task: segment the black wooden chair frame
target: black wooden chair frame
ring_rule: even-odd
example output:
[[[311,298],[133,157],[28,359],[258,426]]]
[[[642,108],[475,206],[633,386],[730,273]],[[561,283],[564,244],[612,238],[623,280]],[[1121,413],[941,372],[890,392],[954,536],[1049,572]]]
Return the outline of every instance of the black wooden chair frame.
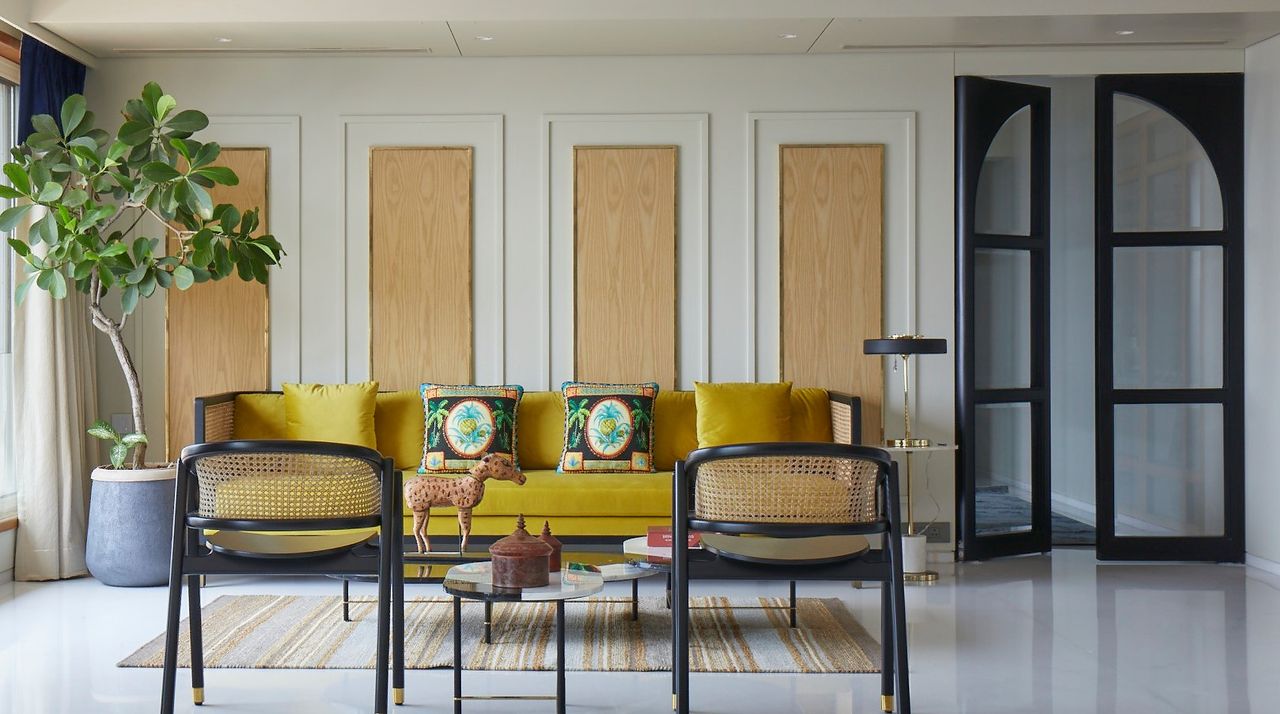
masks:
[[[682,714],[689,712],[689,580],[749,580],[810,581],[878,581],[883,583],[881,603],[882,677],[882,710],[894,711],[896,685],[897,712],[910,714],[905,607],[897,465],[886,451],[877,448],[826,443],[768,443],[723,446],[695,450],[675,467],[673,497],[673,709]],[[715,521],[696,518],[691,506],[699,466],[719,460],[787,456],[813,456],[857,459],[875,463],[878,471],[876,489],[879,515],[875,522],[859,524],[793,524]],[[841,535],[883,535],[884,546],[843,561],[814,564],[767,564],[727,558],[688,548],[687,539],[689,530],[731,534],[750,534],[784,538]]]
[[[203,542],[204,530],[279,531],[320,531],[381,527],[380,541],[402,542],[403,512],[399,478],[393,462],[372,449],[342,444],[286,440],[244,440],[195,444],[182,450],[177,473],[161,707],[162,714],[172,714],[174,707],[182,586],[185,578],[188,592],[193,701],[202,705],[204,690],[200,589],[202,575],[228,575],[374,576],[378,581],[377,612],[378,624],[374,712],[386,714],[388,698],[388,655],[392,655],[397,704],[403,701],[404,674],[403,567],[400,548],[383,548],[371,539],[338,554],[296,558],[235,556],[211,551]],[[379,477],[380,514],[360,517],[299,519],[222,519],[199,516],[196,465],[201,459],[230,454],[267,454],[272,453],[341,457],[367,463]]]

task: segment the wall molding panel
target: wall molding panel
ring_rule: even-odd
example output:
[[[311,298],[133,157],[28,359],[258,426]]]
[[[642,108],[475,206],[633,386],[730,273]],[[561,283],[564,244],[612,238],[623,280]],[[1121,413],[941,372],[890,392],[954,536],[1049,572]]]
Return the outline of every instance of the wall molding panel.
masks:
[[[781,336],[782,304],[780,290],[781,261],[780,190],[780,146],[796,144],[879,144],[884,146],[883,273],[883,328],[886,333],[914,332],[917,321],[915,273],[916,251],[916,124],[914,112],[880,111],[872,112],[753,112],[747,114],[747,187],[746,206],[749,241],[748,262],[743,298],[751,311],[749,344],[750,372],[756,381],[773,381],[781,378]],[[901,411],[902,397],[890,388],[884,396],[883,424],[890,424]],[[885,384],[893,384],[891,360],[885,359]],[[914,403],[920,390],[912,390]]]
[[[691,389],[694,381],[706,381],[710,375],[710,293],[709,156],[708,115],[704,113],[682,114],[548,114],[543,116],[543,207],[543,279],[547,281],[543,299],[542,360],[546,383],[525,388],[558,388],[561,382],[574,378],[575,355],[574,278],[574,147],[658,145],[676,146],[679,158],[677,170],[677,357],[678,389]]]
[[[377,147],[472,147],[472,247],[471,276],[474,368],[473,378],[476,383],[502,383],[505,378],[504,313],[504,127],[502,114],[476,115],[419,115],[341,116],[341,126],[344,168],[342,173],[345,283],[345,379],[349,382],[363,381],[370,376],[370,269],[370,151]],[[419,280],[425,288],[430,275],[423,274]]]
[[[675,389],[678,374],[677,215],[677,183],[679,155],[677,146],[636,145],[612,147],[592,146],[574,148],[574,259],[575,321],[574,376],[575,380],[618,383],[656,381],[662,389]]]

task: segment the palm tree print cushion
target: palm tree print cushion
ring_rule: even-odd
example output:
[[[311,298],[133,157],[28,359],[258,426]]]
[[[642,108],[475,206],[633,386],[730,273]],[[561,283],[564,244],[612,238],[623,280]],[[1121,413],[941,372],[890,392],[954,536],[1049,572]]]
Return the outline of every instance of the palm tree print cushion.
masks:
[[[483,386],[422,384],[420,390],[422,396],[425,420],[423,457],[418,473],[466,473],[488,453],[501,454],[518,467],[516,448],[516,412],[524,389],[518,385]]]
[[[561,386],[566,410],[565,440],[558,471],[565,473],[576,472],[605,472],[648,473],[654,471],[652,460],[653,432],[653,408],[658,389],[657,383],[619,384],[605,384],[578,382],[566,382]]]

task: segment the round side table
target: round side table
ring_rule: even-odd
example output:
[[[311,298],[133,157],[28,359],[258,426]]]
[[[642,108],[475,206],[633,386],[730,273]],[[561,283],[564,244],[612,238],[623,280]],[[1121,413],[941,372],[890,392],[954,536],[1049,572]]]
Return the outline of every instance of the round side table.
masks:
[[[498,700],[555,700],[557,714],[565,713],[565,601],[600,593],[604,586],[604,576],[599,572],[566,569],[551,574],[548,586],[533,588],[513,588],[494,585],[492,581],[492,563],[487,561],[457,565],[449,569],[442,584],[445,590],[453,599],[454,713],[461,714],[463,702],[469,699]],[[556,695],[530,695],[464,696],[462,686],[462,667],[461,602],[463,598],[485,602],[487,606],[494,602],[556,602]]]

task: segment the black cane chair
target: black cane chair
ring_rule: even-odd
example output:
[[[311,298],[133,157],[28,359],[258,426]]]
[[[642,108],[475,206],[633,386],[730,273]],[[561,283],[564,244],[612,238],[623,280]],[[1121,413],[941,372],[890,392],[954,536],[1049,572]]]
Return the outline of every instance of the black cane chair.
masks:
[[[182,584],[185,577],[188,591],[193,699],[198,706],[204,699],[200,582],[202,575],[315,575],[378,578],[375,713],[387,712],[389,647],[394,639],[396,681],[403,686],[403,597],[397,597],[393,613],[392,594],[402,574],[402,547],[380,548],[373,535],[364,536],[363,529],[379,528],[381,541],[400,545],[403,526],[399,482],[393,462],[372,449],[342,444],[296,441],[228,441],[192,445],[183,449],[178,467],[161,704],[161,714],[172,714],[174,703]],[[315,539],[316,549],[276,547],[290,539]],[[335,540],[306,532],[351,531],[354,537]],[[291,533],[257,537],[256,532],[287,532]],[[218,531],[205,542],[202,534]]]
[[[696,450],[675,466],[673,504],[673,707],[681,714],[689,712],[689,582],[693,579],[730,580],[833,580],[882,582],[882,710],[894,711],[895,697],[899,713],[910,714],[900,523],[896,464],[887,452],[878,448],[827,443],[769,443],[723,446]],[[743,539],[741,552],[729,552],[715,535],[787,539],[883,534],[884,547],[869,550],[861,539],[845,539],[849,550],[773,557],[761,557],[758,538]],[[689,530],[703,532],[703,551],[691,551],[686,543]],[[805,550],[816,543],[771,541],[764,545],[791,546],[790,551]]]

